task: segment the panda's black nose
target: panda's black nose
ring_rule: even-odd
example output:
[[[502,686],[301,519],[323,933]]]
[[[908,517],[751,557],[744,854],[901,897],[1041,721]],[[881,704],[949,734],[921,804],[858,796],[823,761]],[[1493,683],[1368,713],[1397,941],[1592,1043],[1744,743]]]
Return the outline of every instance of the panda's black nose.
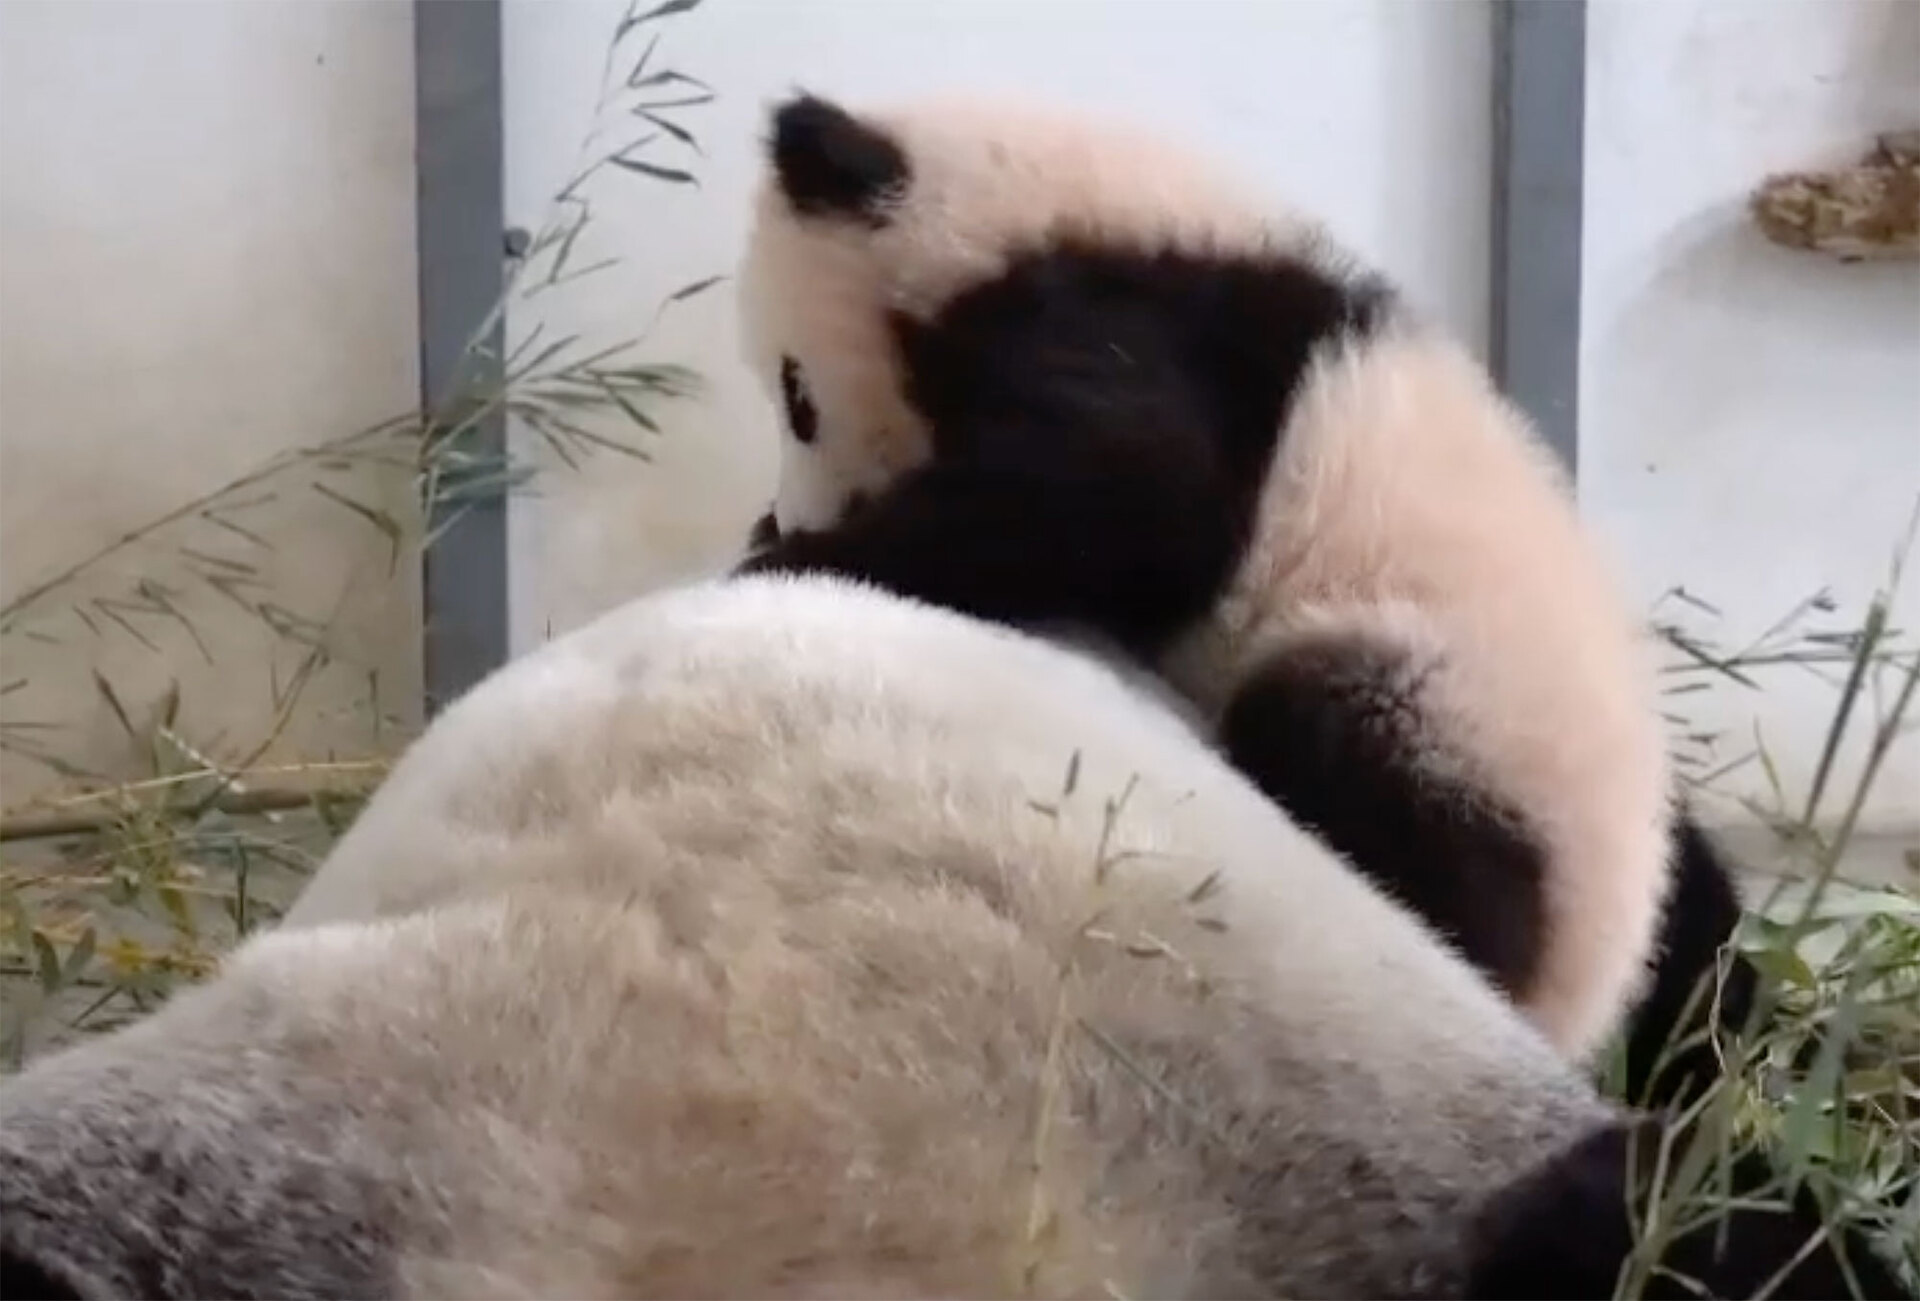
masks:
[[[749,541],[750,547],[757,550],[770,546],[779,541],[780,531],[774,513],[770,510],[754,523],[750,532]]]

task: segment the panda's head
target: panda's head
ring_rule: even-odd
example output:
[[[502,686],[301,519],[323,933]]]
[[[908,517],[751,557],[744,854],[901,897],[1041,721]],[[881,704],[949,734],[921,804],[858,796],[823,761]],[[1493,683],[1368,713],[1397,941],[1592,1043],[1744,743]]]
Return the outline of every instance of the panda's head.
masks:
[[[743,330],[748,360],[782,410],[781,474],[772,516],[761,532],[831,528],[854,507],[933,454],[930,432],[908,393],[901,356],[902,331],[934,321],[958,295],[997,276],[1014,256],[1064,241],[1120,247],[1240,250],[1317,247],[1323,238],[1314,224],[1254,201],[1199,159],[1156,138],[1042,107],[1014,103],[930,99],[867,114],[805,94],[774,107],[768,135],[766,172],[740,277]]]

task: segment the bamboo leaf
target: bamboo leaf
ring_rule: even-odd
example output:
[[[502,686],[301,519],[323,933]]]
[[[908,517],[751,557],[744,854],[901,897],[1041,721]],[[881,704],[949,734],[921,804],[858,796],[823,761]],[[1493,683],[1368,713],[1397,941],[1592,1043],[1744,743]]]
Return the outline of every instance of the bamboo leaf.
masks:
[[[678,303],[686,301],[725,281],[727,277],[723,275],[715,275],[694,282],[670,294],[666,300],[670,303]]]
[[[644,108],[636,110],[636,116],[640,117],[697,153],[703,153],[697,139],[691,131],[652,109]]]
[[[710,90],[706,90],[701,93],[674,99],[652,101],[637,105],[631,111],[636,116],[642,116],[646,114],[704,106],[713,102],[718,97]]]
[[[62,968],[58,955],[51,941],[43,932],[36,930],[32,933],[33,948],[37,963],[38,978],[44,992],[49,995],[57,993],[61,986]]]
[[[322,483],[316,482],[310,485],[316,493],[344,507],[375,526],[385,537],[389,546],[389,573],[397,566],[405,532],[399,521],[390,514],[361,502]]]
[[[161,884],[154,887],[154,893],[163,906],[178,930],[190,937],[198,933],[186,896],[176,884]]]
[[[161,653],[159,647],[144,635],[130,622],[115,609],[113,603],[103,598],[95,598],[92,604],[95,610],[104,617],[113,621],[143,646],[155,654]]]
[[[62,984],[71,984],[85,973],[94,956],[97,936],[94,928],[88,927],[81,935],[69,952],[62,970]]]
[[[632,423],[651,433],[660,433],[659,426],[636,405],[616,389],[613,385],[602,378],[598,380],[601,392],[625,414]]]
[[[618,42],[634,29],[647,23],[693,10],[700,4],[702,0],[664,0],[664,2],[643,13],[635,14],[630,11],[621,21],[616,30],[614,40]]]
[[[639,90],[655,86],[674,85],[689,85],[697,88],[710,97],[714,94],[712,87],[699,79],[669,68],[628,82],[628,89]]]
[[[689,184],[698,187],[698,182],[693,174],[684,170],[646,162],[635,158],[617,157],[609,160],[614,166],[674,184]]]
[[[1189,904],[1197,904],[1203,902],[1217,892],[1222,876],[1221,870],[1216,869],[1203,878],[1188,894],[1186,898]]]
[[[133,726],[129,713],[120,700],[117,692],[110,682],[97,667],[90,672],[97,691],[105,701],[114,717],[128,738],[136,743],[142,742],[142,734]]]

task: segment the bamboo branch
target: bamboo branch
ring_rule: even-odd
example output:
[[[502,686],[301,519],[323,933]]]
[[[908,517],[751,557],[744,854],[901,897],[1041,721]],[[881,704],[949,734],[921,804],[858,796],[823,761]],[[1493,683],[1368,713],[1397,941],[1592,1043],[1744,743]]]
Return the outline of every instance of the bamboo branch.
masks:
[[[227,792],[208,808],[204,802],[159,811],[162,815],[181,821],[191,821],[211,810],[241,816],[305,808],[330,799],[359,800],[371,795],[371,788],[352,788],[345,790],[258,789]],[[106,833],[120,824],[124,816],[111,812],[87,814],[65,813],[29,814],[0,821],[0,843]]]

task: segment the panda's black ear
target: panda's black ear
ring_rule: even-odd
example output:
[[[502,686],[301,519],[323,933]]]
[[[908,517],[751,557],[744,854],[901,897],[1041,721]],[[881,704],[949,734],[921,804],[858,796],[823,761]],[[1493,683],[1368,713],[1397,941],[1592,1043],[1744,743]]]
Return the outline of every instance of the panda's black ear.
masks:
[[[837,105],[813,95],[801,94],[779,105],[772,114],[771,155],[780,188],[797,213],[852,218],[876,226],[887,224],[889,205],[904,193],[911,177],[907,156],[898,143],[884,132],[861,121]]]

